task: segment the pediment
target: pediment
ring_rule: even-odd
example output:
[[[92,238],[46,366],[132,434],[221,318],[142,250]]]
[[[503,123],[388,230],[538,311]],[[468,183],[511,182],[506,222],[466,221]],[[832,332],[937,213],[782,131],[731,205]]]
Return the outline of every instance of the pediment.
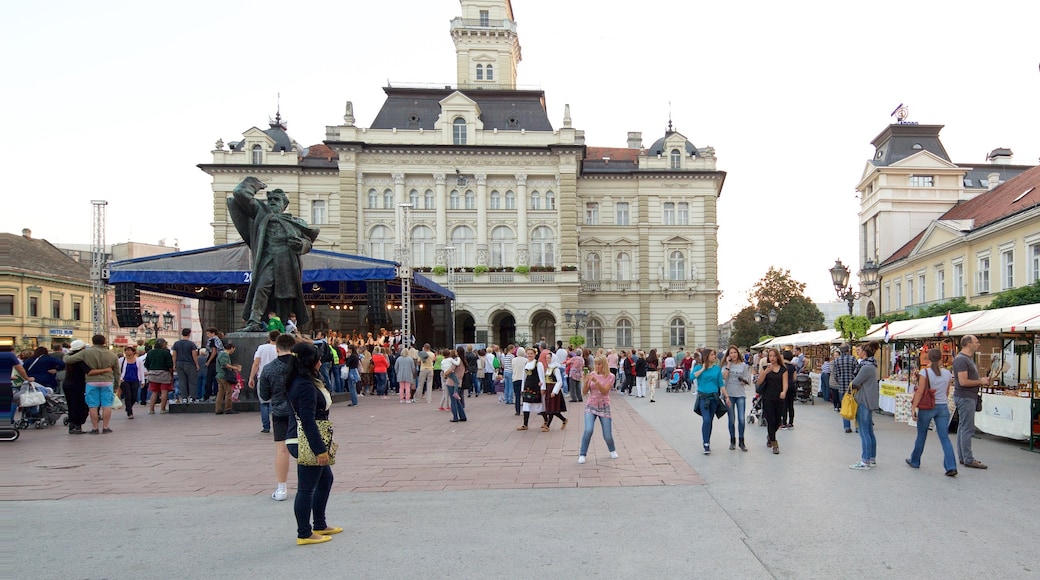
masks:
[[[693,243],[693,240],[687,237],[680,235],[676,235],[662,241],[662,245],[670,246],[683,245],[687,245]]]
[[[243,133],[244,140],[252,141],[261,141],[269,144],[270,145],[274,145],[274,140],[260,129],[256,127],[252,127]]]
[[[608,242],[607,242],[595,237],[589,237],[581,240],[580,245],[582,247],[600,247],[608,245]]]
[[[439,103],[442,109],[451,109],[455,110],[462,109],[472,109],[476,111],[479,116],[480,110],[476,102],[459,91],[455,91],[440,101]]]
[[[473,61],[479,63],[490,63],[494,64],[498,61],[492,56],[486,54],[482,54],[472,58]]]
[[[610,245],[617,246],[637,246],[638,242],[629,238],[622,237],[610,242]]]
[[[972,220],[936,220],[931,222],[924,232],[921,238],[913,249],[910,254],[911,257],[922,252],[935,248],[943,246],[963,238],[965,232],[972,229],[971,223],[966,223]]]
[[[929,151],[923,150],[889,165],[888,168],[902,168],[907,169],[911,168],[916,169],[920,168],[927,169],[958,169],[958,166],[937,156]]]

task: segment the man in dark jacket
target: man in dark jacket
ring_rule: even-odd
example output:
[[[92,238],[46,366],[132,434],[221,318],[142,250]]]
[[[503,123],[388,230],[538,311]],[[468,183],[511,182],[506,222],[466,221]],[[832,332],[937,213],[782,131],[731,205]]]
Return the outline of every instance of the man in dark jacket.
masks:
[[[275,342],[277,358],[263,367],[258,384],[259,398],[270,401],[271,409],[271,421],[276,450],[275,465],[277,486],[271,497],[278,502],[287,499],[287,482],[290,460],[290,455],[284,442],[294,421],[294,413],[286,398],[285,382],[291,365],[292,355],[291,351],[297,340],[291,334],[281,334]]]

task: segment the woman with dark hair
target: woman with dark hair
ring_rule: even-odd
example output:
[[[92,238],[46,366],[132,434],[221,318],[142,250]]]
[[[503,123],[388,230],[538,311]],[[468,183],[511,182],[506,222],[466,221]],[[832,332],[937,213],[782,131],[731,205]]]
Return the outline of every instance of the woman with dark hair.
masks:
[[[781,414],[789,387],[787,370],[780,354],[775,348],[770,348],[766,358],[766,362],[756,380],[757,388],[762,397],[763,409],[763,419],[766,423],[767,429],[767,447],[771,447],[774,454],[779,454],[779,449],[776,437],[776,433],[779,427]]]
[[[646,359],[647,368],[646,375],[646,381],[649,388],[650,403],[655,402],[654,396],[660,377],[660,361],[656,349],[651,349]]]
[[[294,509],[298,529],[297,545],[317,544],[332,540],[331,535],[342,532],[344,528],[328,526],[325,512],[334,478],[329,462],[329,453],[322,439],[316,421],[328,419],[331,397],[321,380],[319,371],[321,362],[317,349],[312,344],[298,343],[292,349],[293,357],[286,381],[286,398],[297,417],[295,428],[291,427],[285,443],[291,455],[297,458],[299,453],[298,431],[302,429],[318,464],[314,466],[297,465],[298,483]],[[310,522],[313,516],[313,528]]]
[[[696,404],[702,419],[701,433],[702,432],[703,452],[706,456],[710,454],[710,440],[716,412],[722,405],[729,408],[730,402],[720,367],[717,363],[717,354],[714,349],[706,348],[701,350],[702,366],[694,372],[697,379],[697,397]]]
[[[917,435],[911,456],[905,461],[910,467],[919,468],[930,424],[934,418],[936,434],[940,441],[944,456],[943,463],[946,477],[958,475],[955,453],[949,438],[950,411],[948,404],[948,396],[953,377],[950,371],[941,367],[942,352],[940,348],[933,348],[928,351],[929,366],[921,370],[912,401],[912,414],[917,423]],[[923,395],[928,390],[932,391],[933,401],[932,408],[919,408]]]
[[[739,437],[739,448],[743,451],[748,451],[745,442],[745,403],[746,399],[745,386],[750,384],[749,378],[750,374],[749,368],[742,358],[738,348],[734,345],[730,345],[726,352],[726,360],[722,370],[722,376],[725,382],[725,388],[732,404],[728,419],[730,439],[729,450],[735,450]]]
[[[86,376],[90,369],[83,361],[66,364],[66,372],[62,386],[68,407],[69,428],[67,433],[72,435],[85,434],[82,428],[89,416],[89,409],[85,400]],[[74,354],[84,349],[86,345],[83,340],[73,340],[66,356]]]
[[[876,466],[876,454],[877,442],[872,419],[873,412],[879,409],[879,386],[878,367],[874,355],[880,347],[879,342],[873,341],[862,346],[861,351],[867,356],[860,364],[858,371],[851,385],[857,405],[857,420],[861,442],[861,460],[849,467],[856,470],[868,470]]]
[[[460,347],[459,354],[447,348],[442,353],[441,369],[443,391],[449,402],[452,418],[449,422],[458,422],[467,420],[460,388],[464,371],[464,357]]]
[[[472,389],[473,385],[472,380],[472,367],[467,359],[467,350],[460,346],[456,349],[455,354],[457,360],[453,371],[455,375],[456,385],[459,397],[457,398],[453,397],[452,400],[457,402],[458,412],[457,417],[455,411],[456,407],[452,406],[453,414],[453,418],[463,422],[467,420],[465,412],[465,402],[462,396],[462,391],[468,388]],[[472,353],[472,348],[470,347],[470,353]]]
[[[31,374],[35,378],[35,382],[43,386],[51,388],[55,392],[59,392],[57,377],[57,373],[66,367],[63,361],[51,355],[46,347],[40,346],[33,351],[33,356],[23,362],[26,372]]]
[[[145,358],[144,366],[147,371],[146,375],[149,383],[148,390],[150,394],[148,402],[149,414],[155,414],[154,407],[158,398],[160,402],[160,414],[168,414],[167,406],[169,395],[173,390],[173,376],[174,366],[171,352],[167,348],[167,340],[160,338],[155,341],[154,347]]]

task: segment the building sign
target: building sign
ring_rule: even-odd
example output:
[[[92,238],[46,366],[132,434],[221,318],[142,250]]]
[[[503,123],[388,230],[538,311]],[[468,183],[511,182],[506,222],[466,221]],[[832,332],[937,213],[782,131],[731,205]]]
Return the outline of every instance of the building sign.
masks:
[[[73,337],[73,329],[50,329],[48,334],[52,337],[65,337],[69,338]]]

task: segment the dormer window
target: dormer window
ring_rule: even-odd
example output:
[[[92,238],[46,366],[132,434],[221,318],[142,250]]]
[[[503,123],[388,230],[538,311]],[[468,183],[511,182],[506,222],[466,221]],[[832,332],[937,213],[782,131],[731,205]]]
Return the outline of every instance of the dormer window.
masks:
[[[477,63],[476,68],[476,80],[483,80],[484,76],[484,69],[483,65]]]
[[[251,165],[261,165],[263,158],[263,153],[261,145],[257,144],[252,147],[251,152]]]
[[[467,141],[467,124],[465,118],[458,117],[453,120],[453,144],[458,145],[466,145]]]
[[[671,169],[681,169],[681,154],[679,149],[672,149],[670,153],[670,163]]]

